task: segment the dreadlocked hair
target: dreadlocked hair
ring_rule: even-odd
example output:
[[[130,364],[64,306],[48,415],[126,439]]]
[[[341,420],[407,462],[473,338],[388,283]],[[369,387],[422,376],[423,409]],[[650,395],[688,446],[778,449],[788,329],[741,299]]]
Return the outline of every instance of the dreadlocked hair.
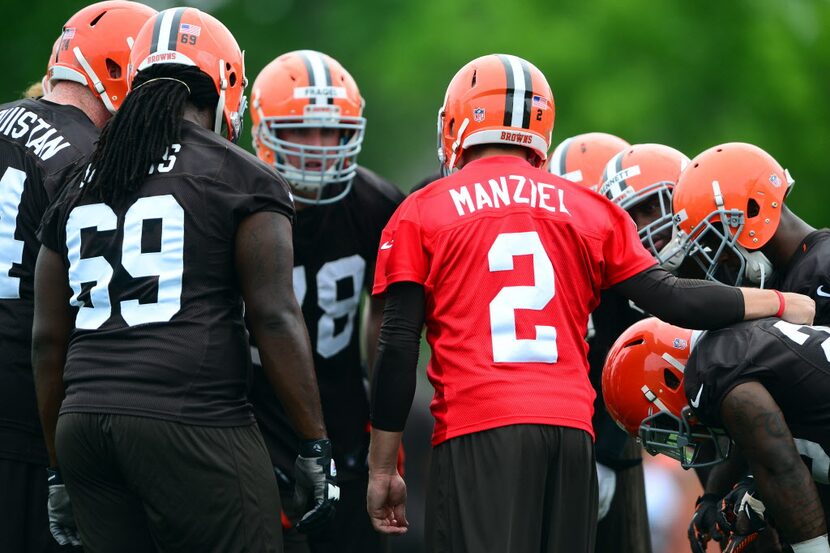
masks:
[[[85,179],[79,197],[91,196],[114,207],[119,205],[136,192],[147,177],[151,166],[161,161],[171,144],[179,142],[185,105],[189,102],[200,108],[216,108],[218,96],[213,80],[198,68],[179,64],[158,64],[138,72],[132,83],[132,91],[128,94],[119,110],[104,127],[86,169],[79,172],[76,177]]]

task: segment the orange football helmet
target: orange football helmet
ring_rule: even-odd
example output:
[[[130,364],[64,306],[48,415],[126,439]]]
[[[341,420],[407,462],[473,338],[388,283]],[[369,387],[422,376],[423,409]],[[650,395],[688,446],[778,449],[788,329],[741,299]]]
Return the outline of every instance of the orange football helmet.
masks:
[[[739,286],[744,280],[763,286],[765,278],[772,270],[771,264],[759,250],[773,237],[779,225],[783,203],[794,182],[787,171],[770,155],[756,146],[743,143],[727,143],[709,149],[695,157],[679,177],[673,196],[673,207],[677,226],[688,238],[689,247],[696,250],[690,254],[706,273],[707,278]]]
[[[601,183],[602,172],[608,161],[617,153],[630,146],[628,142],[614,135],[600,132],[591,132],[570,137],[559,144],[552,153],[548,167],[550,172],[573,182],[581,184],[595,191]]]
[[[438,115],[438,156],[444,173],[448,174],[455,169],[466,148],[484,144],[502,144],[523,146],[535,152],[535,166],[540,167],[544,164],[550,144],[555,112],[553,94],[543,73],[526,60],[511,55],[491,54],[473,60],[459,70],[449,84],[443,104]]]
[[[122,0],[109,0],[90,5],[80,10],[65,23],[62,33],[55,44],[47,69],[48,83],[46,90],[56,81],[64,80],[76,82],[86,86],[99,98],[111,113],[115,113],[127,92],[127,64],[134,39],[145,22],[158,12],[153,9],[137,2]]]
[[[326,54],[310,50],[298,50],[281,55],[266,66],[255,79],[252,94],[253,145],[260,159],[274,166],[300,194],[295,194],[295,201],[310,204],[334,203],[349,193],[358,167],[357,156],[361,150],[366,121],[362,115],[364,103],[354,78],[335,60]],[[307,145],[289,141],[280,137],[280,130],[322,128],[340,130],[339,144],[332,146]],[[290,159],[299,160],[293,164]]]
[[[673,233],[672,192],[680,173],[690,161],[688,157],[674,148],[659,144],[637,144],[620,151],[609,160],[602,174],[599,192],[627,211],[652,200],[659,211],[655,211],[653,220],[641,227],[638,231],[643,244],[655,257],[672,244]]]
[[[181,7],[164,10],[149,20],[139,32],[130,56],[129,80],[131,84],[138,72],[157,64],[179,64],[197,67],[212,79],[219,97],[217,104],[213,131],[236,143],[241,133],[244,111],[248,103],[243,93],[247,83],[244,68],[244,54],[233,35],[218,19],[193,7]]]
[[[710,429],[698,423],[688,404],[684,389],[684,371],[692,349],[702,333],[676,327],[652,317],[635,323],[620,335],[609,351],[602,373],[602,393],[608,412],[621,428],[631,436],[638,437],[646,450],[653,455],[661,453],[681,462],[683,467],[708,466],[726,460],[732,443],[721,431]],[[702,447],[709,442],[715,447]]]

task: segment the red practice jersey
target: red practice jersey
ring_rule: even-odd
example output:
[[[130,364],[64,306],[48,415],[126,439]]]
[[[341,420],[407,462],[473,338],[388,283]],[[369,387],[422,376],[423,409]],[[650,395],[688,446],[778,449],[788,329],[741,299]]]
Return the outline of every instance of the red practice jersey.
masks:
[[[642,245],[629,214],[598,194],[541,170],[514,156],[500,156],[471,161],[461,170],[410,195],[392,216],[381,238],[373,293],[382,294],[394,282],[412,281],[425,287],[427,339],[433,351],[427,373],[436,393],[430,407],[435,419],[433,446],[460,435],[512,424],[544,424],[578,428],[592,433],[593,390],[588,378],[586,330],[589,313],[597,306],[600,291],[656,265],[656,261]]]

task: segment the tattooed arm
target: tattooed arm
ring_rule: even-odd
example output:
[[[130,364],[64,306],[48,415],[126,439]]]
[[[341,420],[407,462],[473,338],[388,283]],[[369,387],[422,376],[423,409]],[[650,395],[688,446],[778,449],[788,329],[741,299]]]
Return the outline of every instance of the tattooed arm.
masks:
[[[814,481],[796,449],[792,436],[779,407],[764,386],[757,382],[747,382],[737,386],[728,393],[721,404],[721,416],[727,431],[743,454],[755,479],[762,498],[776,521],[777,528],[790,543],[801,542],[827,533],[824,513]]]

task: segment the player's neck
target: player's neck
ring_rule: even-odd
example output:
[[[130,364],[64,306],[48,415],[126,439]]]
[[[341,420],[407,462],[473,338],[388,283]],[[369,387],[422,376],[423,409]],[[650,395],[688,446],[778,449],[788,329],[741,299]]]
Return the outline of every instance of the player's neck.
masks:
[[[761,249],[764,254],[772,263],[776,270],[785,267],[796,252],[800,244],[810,233],[815,232],[814,228],[801,219],[784,204],[779,225],[772,239]]]
[[[70,81],[58,81],[53,84],[50,92],[44,95],[43,99],[57,104],[74,106],[83,112],[97,128],[102,128],[107,121],[111,118],[111,114],[104,105],[102,101],[97,97],[84,85]]]
[[[213,130],[214,126],[214,120],[215,110],[207,108],[199,108],[189,101],[185,103],[182,118],[184,119],[209,130]]]
[[[528,154],[529,150],[525,148],[516,146],[488,145],[481,145],[469,149],[464,152],[459,168],[475,160],[497,156],[511,156],[526,160],[528,159]]]

